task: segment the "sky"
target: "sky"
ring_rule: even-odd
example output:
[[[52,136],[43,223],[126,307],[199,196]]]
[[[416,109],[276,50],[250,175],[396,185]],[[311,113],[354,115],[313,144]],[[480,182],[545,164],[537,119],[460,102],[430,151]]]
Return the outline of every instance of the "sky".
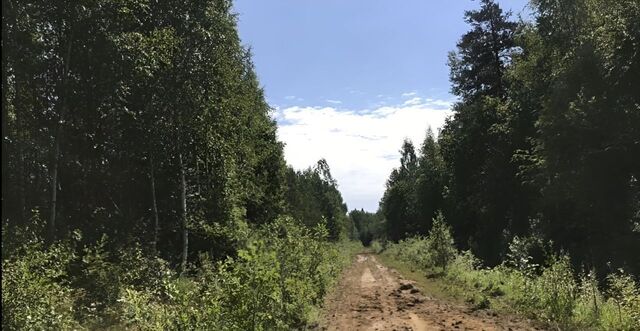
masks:
[[[321,158],[326,158],[348,208],[376,211],[391,170],[399,165],[399,150],[405,138],[411,139],[418,150],[429,127],[436,133],[450,114],[455,97],[451,95],[446,63],[448,52],[455,49],[457,41],[470,28],[463,20],[464,11],[479,7],[478,1],[462,0],[437,1],[433,0],[235,0],[235,10],[238,15],[238,27],[243,44],[252,50],[254,63],[268,102],[274,108],[273,115],[278,124],[278,138],[285,143],[285,158],[288,164],[299,170],[312,166]],[[526,9],[526,0],[500,0],[501,7],[517,15]]]

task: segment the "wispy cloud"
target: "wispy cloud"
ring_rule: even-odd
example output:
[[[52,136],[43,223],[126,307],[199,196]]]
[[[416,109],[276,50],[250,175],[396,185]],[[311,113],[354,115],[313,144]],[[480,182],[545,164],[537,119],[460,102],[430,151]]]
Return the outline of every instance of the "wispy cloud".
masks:
[[[333,104],[342,104],[342,101],[337,100],[327,99],[328,100],[324,100],[327,102]]]
[[[304,101],[304,99],[293,95],[287,95],[289,96],[285,96],[284,99],[290,101]]]
[[[414,97],[414,98],[407,100],[403,103],[403,105],[408,106],[420,105],[422,102],[422,98],[418,97]]]
[[[340,110],[334,107],[305,107],[297,106],[278,109],[275,114],[279,124],[278,138],[285,143],[285,155],[287,162],[297,169],[302,169],[313,165],[319,158],[326,158],[332,168],[333,175],[337,179],[344,197],[350,208],[363,208],[374,211],[383,193],[386,180],[392,168],[398,165],[399,155],[398,151],[404,138],[409,138],[418,146],[422,143],[427,128],[431,127],[436,133],[443,124],[447,116],[451,113],[449,109],[437,105],[449,104],[446,100],[422,99],[410,103],[396,106],[385,106],[372,109]]]
[[[424,104],[437,109],[449,109],[453,106],[453,101],[450,101],[438,99],[426,98],[428,99],[424,99]]]
[[[401,94],[402,97],[412,97],[417,95],[417,92],[413,91],[409,92],[406,92]]]

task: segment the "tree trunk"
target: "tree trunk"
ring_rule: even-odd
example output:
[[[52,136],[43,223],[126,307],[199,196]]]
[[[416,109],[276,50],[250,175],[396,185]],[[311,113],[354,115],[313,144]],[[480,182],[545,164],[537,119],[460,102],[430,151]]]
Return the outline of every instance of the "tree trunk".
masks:
[[[12,170],[17,175],[12,184],[13,185],[12,192],[17,192],[17,204],[16,208],[10,217],[13,218],[11,223],[16,224],[24,225],[26,220],[26,175],[25,142],[27,141],[25,133],[27,129],[27,125],[25,125],[24,117],[26,113],[26,100],[22,96],[24,92],[22,88],[26,86],[25,77],[22,75],[14,75],[14,82],[15,96],[13,101],[14,109],[14,126],[13,141],[16,160],[15,166]]]
[[[157,255],[157,246],[159,238],[159,218],[158,213],[156,196],[155,179],[154,161],[152,155],[149,159],[150,167],[151,194],[152,200],[152,207],[154,223],[153,229],[152,250],[152,255]]]
[[[179,161],[181,180],[181,203],[182,215],[181,219],[182,239],[182,251],[180,268],[180,272],[183,273],[186,271],[187,264],[188,250],[188,238],[187,215],[187,204],[186,195],[187,187],[185,170],[185,166],[183,160],[182,153],[179,153]]]
[[[50,215],[48,223],[48,239],[49,243],[55,241],[56,237],[56,221],[57,199],[58,175],[60,148],[60,142],[63,132],[63,124],[65,119],[67,104],[67,87],[67,79],[69,68],[72,45],[72,35],[70,32],[65,57],[63,58],[64,64],[63,72],[61,76],[60,89],[60,111],[58,120],[56,124],[53,153],[50,175],[50,195]]]
[[[7,93],[9,80],[8,79],[7,57],[8,45],[7,41],[8,37],[8,22],[7,24],[9,14],[8,7],[8,0],[3,0],[2,3],[2,56],[2,148],[2,214],[2,223],[8,222],[6,213],[7,211],[6,200],[8,180],[8,152],[7,148],[8,140],[8,100]],[[12,230],[10,226],[8,230]]]
[[[51,169],[50,174],[50,190],[51,194],[50,199],[50,213],[48,225],[48,240],[51,244],[51,242],[55,241],[56,218],[57,196],[58,165],[59,153],[59,134],[60,128],[58,128],[55,139],[53,153],[53,157]]]

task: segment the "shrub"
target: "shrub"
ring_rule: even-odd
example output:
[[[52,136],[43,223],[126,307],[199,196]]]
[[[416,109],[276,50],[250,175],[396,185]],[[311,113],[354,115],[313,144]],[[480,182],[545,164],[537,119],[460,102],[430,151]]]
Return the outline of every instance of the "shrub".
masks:
[[[42,241],[26,243],[21,249],[19,253],[2,262],[2,328],[8,330],[72,329],[79,327],[73,316],[73,304],[76,293],[69,285],[68,274],[69,265],[75,257],[70,242],[59,242],[46,249]]]
[[[618,272],[611,274],[607,277],[608,289],[608,293],[609,297],[603,310],[603,326],[605,329],[628,330],[636,330],[640,329],[640,291],[636,282],[632,277],[620,269]]]
[[[327,232],[323,225],[311,230],[288,218],[281,218],[274,223],[264,226],[251,237],[246,247],[238,251],[237,257],[214,263],[206,255],[202,255],[198,274],[192,278],[176,278],[172,276],[164,281],[169,284],[161,288],[160,295],[149,295],[150,292],[128,287],[121,291],[120,303],[122,319],[128,327],[143,330],[166,329],[257,330],[289,330],[293,328],[301,328],[308,323],[316,308],[342,268],[349,262],[349,257],[362,246],[345,242],[337,244],[326,242]]]
[[[442,213],[440,211],[437,216],[433,220],[433,225],[427,237],[426,243],[430,264],[437,267],[441,267],[444,272],[449,263],[457,254],[450,228],[446,222]]]
[[[542,314],[543,318],[550,322],[556,323],[562,327],[566,327],[570,324],[576,304],[577,292],[578,287],[575,281],[569,258],[566,256],[561,256],[553,261],[550,266],[544,270],[541,276],[536,279],[536,283],[537,307]]]
[[[370,245],[370,246],[374,253],[379,254],[384,250],[384,248],[382,244],[377,240],[373,240]]]

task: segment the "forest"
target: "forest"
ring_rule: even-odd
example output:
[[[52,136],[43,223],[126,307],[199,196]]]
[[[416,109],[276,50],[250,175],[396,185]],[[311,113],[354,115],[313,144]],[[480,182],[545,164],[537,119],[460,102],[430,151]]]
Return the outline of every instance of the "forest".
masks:
[[[324,299],[357,252],[367,249],[412,264],[460,289],[470,288],[474,305],[487,305],[497,296],[513,304],[519,314],[535,316],[562,329],[640,329],[640,5],[637,0],[531,0],[532,18],[518,20],[492,0],[483,0],[464,16],[469,28],[448,57],[452,93],[457,97],[452,114],[439,132],[428,131],[419,146],[406,139],[400,148],[400,164],[389,175],[377,213],[348,209],[326,159],[302,171],[287,165],[276,123],[253,65],[251,50],[240,41],[232,0],[179,1],[117,0],[5,0],[2,11],[2,328],[7,330],[112,329],[153,330],[302,330],[319,318]]]
[[[471,26],[448,56],[452,92],[458,97],[451,116],[437,136],[429,129],[419,146],[406,139],[400,149],[400,164],[390,173],[378,213],[355,211],[351,214],[363,242],[389,243],[394,255],[426,268],[447,265],[460,251],[463,268],[452,270],[449,276],[460,282],[507,282],[509,275],[499,274],[504,266],[521,271],[530,278],[521,281],[541,280],[557,267],[563,270],[558,280],[568,279],[564,311],[546,311],[546,307],[555,307],[558,302],[541,300],[545,293],[535,298],[514,298],[513,304],[523,304],[526,313],[550,313],[549,319],[559,322],[562,329],[583,329],[596,326],[605,329],[634,329],[640,327],[640,292],[637,285],[640,271],[640,106],[640,4],[636,1],[569,1],[535,0],[530,3],[534,12],[532,21],[515,20],[494,1],[482,0],[480,9],[465,12],[465,20]],[[614,296],[623,297],[631,317],[628,324],[602,325],[599,316],[582,319],[574,312],[580,293],[576,288],[588,286],[590,279]],[[535,290],[522,284],[518,295]],[[498,273],[479,276],[483,267]],[[591,302],[598,316],[597,298]],[[551,293],[561,297],[563,291]]]

